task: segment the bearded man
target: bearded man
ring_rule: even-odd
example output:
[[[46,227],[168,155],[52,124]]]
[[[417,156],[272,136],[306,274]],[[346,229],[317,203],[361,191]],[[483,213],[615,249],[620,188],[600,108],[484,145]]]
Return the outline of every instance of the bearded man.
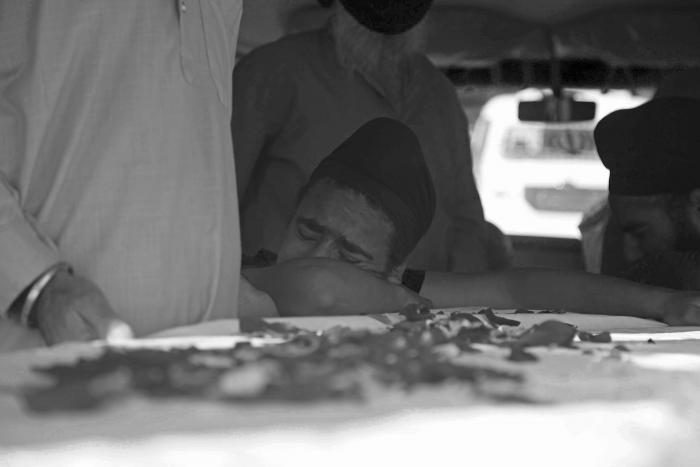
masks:
[[[595,130],[596,145],[602,161],[610,171],[609,202],[613,217],[622,232],[621,250],[623,258],[631,267],[618,275],[643,283],[685,290],[700,290],[700,153],[700,99],[689,97],[658,97],[636,108],[616,111],[601,120]]]
[[[341,0],[326,28],[289,36],[257,49],[241,60],[233,74],[233,97],[236,107],[232,122],[241,215],[243,253],[252,256],[262,249],[279,251],[287,226],[293,215],[300,192],[321,160],[365,122],[377,117],[389,117],[402,121],[417,134],[437,191],[435,216],[426,234],[411,254],[408,263],[412,268],[472,272],[489,269],[490,229],[485,222],[472,171],[467,120],[451,84],[420,51],[424,29],[422,21],[431,4],[430,0],[385,0],[372,2]],[[503,258],[498,245],[492,256]],[[400,162],[394,172],[399,175],[403,168]]]

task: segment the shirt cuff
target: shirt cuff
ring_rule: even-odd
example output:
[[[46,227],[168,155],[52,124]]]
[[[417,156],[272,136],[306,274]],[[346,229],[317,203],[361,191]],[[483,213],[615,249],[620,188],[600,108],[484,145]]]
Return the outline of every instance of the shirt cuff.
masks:
[[[21,293],[43,273],[60,261],[57,249],[39,235],[25,219],[10,222],[0,228],[0,317],[7,318],[7,314],[11,304],[18,298]]]

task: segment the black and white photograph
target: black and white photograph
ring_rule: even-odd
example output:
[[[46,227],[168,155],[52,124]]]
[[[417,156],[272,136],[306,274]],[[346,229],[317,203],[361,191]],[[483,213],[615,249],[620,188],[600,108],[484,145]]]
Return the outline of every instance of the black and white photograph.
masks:
[[[0,467],[277,467],[377,466],[692,467],[700,466],[700,0],[0,0]]]

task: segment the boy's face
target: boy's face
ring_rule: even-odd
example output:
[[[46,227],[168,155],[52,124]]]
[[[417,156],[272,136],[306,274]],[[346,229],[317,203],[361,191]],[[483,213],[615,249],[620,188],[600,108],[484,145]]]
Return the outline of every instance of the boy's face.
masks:
[[[370,206],[363,196],[321,180],[310,188],[300,202],[294,216],[287,229],[278,257],[280,262],[291,259],[312,257],[336,259],[347,262],[385,277],[391,272],[390,261],[390,245],[393,228],[391,223],[384,214]]]
[[[611,195],[609,199],[611,208],[625,236],[624,245],[624,253],[626,260],[632,262],[640,259],[645,256],[664,251],[683,251],[700,249],[700,230],[697,225],[697,213],[690,202],[683,206],[672,207],[662,197],[654,196],[629,196]]]

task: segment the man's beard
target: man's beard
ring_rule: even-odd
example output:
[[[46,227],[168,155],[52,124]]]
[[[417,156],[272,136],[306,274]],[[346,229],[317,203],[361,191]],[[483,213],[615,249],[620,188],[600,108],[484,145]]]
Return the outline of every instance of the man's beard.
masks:
[[[684,252],[691,251],[700,251],[700,233],[695,225],[691,221],[687,212],[680,210],[671,213],[671,218],[673,221],[675,229],[674,251]]]
[[[342,66],[350,71],[357,72],[380,87],[390,97],[398,97],[402,95],[403,89],[410,77],[410,70],[406,63],[411,57],[422,50],[423,46],[424,31],[423,22],[406,32],[395,35],[388,35],[374,32],[359,23],[347,12],[342,7],[338,7],[333,18],[331,30],[335,41],[336,54]]]

